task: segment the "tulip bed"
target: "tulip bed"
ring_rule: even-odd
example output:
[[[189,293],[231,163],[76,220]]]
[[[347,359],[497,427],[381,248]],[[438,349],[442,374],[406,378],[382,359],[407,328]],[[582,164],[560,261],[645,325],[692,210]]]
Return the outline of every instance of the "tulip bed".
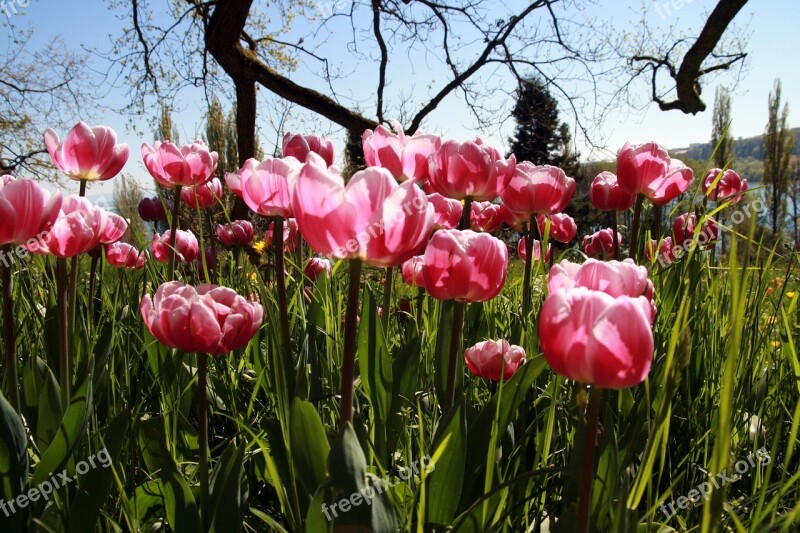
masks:
[[[567,213],[576,183],[560,169],[508,159],[481,141],[462,143],[380,127],[363,135],[367,167],[346,180],[334,164],[334,146],[323,136],[286,135],[282,158],[246,162],[238,173],[216,177],[216,154],[200,141],[178,147],[167,141],[141,148],[144,164],[159,186],[159,197],[143,201],[138,212],[157,229],[148,250],[140,250],[143,235],[131,235],[126,221],[84,198],[90,182],[115,178],[130,155],[111,129],[80,123],[62,140],[49,129],[45,140],[55,166],[80,185],[79,195],[51,194],[32,181],[3,176],[0,186],[4,346],[0,433],[0,531],[513,531],[797,531],[800,515],[798,297],[795,254],[755,241],[755,216],[743,232],[716,221],[758,197],[732,170],[711,169],[701,181],[656,143],[622,147],[617,174],[603,173],[592,183],[591,200],[598,209],[611,212],[614,223],[571,246],[581,229]],[[652,233],[652,205],[675,222],[670,236]],[[236,197],[250,209],[249,220],[231,220]],[[523,237],[511,244],[496,237],[510,229]],[[616,225],[619,214],[632,210],[631,228]],[[714,243],[725,234],[727,251]]]

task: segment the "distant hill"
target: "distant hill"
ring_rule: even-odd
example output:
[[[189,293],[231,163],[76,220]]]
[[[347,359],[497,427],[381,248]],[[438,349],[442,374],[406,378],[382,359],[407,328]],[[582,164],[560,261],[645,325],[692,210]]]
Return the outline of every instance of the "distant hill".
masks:
[[[737,159],[753,159],[759,161],[764,161],[764,141],[762,135],[745,138],[739,138],[734,141],[735,151]],[[679,154],[688,154],[689,157],[696,160],[705,161],[709,159],[713,150],[713,146],[709,143],[693,143],[686,148],[669,151],[679,157]],[[800,156],[800,128],[795,128],[791,130],[795,137],[794,151],[794,155]]]

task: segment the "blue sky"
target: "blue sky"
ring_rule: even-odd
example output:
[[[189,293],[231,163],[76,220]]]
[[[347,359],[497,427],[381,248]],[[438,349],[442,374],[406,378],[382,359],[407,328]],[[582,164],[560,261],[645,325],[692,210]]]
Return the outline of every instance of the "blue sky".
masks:
[[[797,0],[751,0],[735,21],[749,32],[749,67],[733,94],[733,134],[738,137],[761,134],[767,121],[767,98],[776,78],[781,78],[785,97],[790,102],[790,125],[800,127],[800,67],[798,63],[800,4]],[[609,158],[625,141],[640,142],[653,139],[671,148],[683,147],[692,142],[704,142],[710,137],[713,97],[717,82],[730,85],[733,76],[724,75],[713,83],[704,86],[703,91],[709,110],[696,116],[688,116],[676,111],[661,112],[654,103],[635,110],[613,114],[598,126],[594,137],[605,150],[594,151],[580,141],[578,147],[585,159]],[[129,18],[119,19],[120,12],[111,10],[105,0],[30,0],[30,5],[20,14],[11,16],[15,25],[34,28],[34,45],[44,43],[57,36],[61,37],[69,48],[108,52],[123,26],[130,26]],[[671,26],[697,32],[716,0],[659,0],[643,4],[641,0],[599,0],[596,6],[587,7],[586,14],[600,23],[634,31],[644,9],[650,25],[666,29]],[[153,141],[151,130],[146,120],[135,121],[135,131],[128,119],[106,108],[119,107],[126,97],[123,90],[99,91],[98,108],[92,122],[114,126],[122,140],[129,143],[133,156],[124,170],[143,181],[147,178],[139,156],[139,147],[143,141]],[[448,137],[466,139],[476,136],[475,124],[459,98],[451,95],[426,122],[427,129]],[[402,88],[408,92],[429,91],[428,84],[441,84],[445,74],[416,58],[412,61],[390,63],[393,75],[392,90]],[[176,118],[184,141],[202,133],[202,93],[187,90],[179,99],[181,109]],[[370,72],[356,71],[336,88],[369,106],[369,93],[364,93],[364,87],[375,87],[366,82],[376,78],[377,66]],[[261,88],[259,127],[262,134],[262,144],[269,154],[277,137],[269,124],[271,103]],[[320,129],[341,141],[341,132],[326,121],[307,117],[301,122],[301,113],[295,113],[290,127]],[[502,128],[483,135],[494,144],[503,146],[514,125],[508,120]],[[301,70],[294,76],[300,83],[319,83]],[[291,35],[303,35],[311,29],[298,22]],[[152,0],[152,8],[168,9],[167,0]],[[94,58],[89,63],[96,71],[105,68],[101,60]],[[111,184],[96,186],[94,193],[107,193]],[[646,99],[647,85],[638,85],[641,100]],[[7,34],[0,45],[7,46]],[[332,41],[332,47],[345,45]],[[16,0],[0,0],[9,3]]]

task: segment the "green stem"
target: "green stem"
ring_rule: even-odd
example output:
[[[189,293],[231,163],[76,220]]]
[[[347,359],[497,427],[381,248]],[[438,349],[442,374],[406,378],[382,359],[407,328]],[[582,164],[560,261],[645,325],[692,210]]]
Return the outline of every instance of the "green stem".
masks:
[[[464,202],[462,216],[459,227],[460,230],[471,229],[471,206],[473,202],[472,197],[465,197]]]
[[[276,283],[277,289],[280,320],[281,336],[284,351],[288,354],[290,353],[291,342],[286,283],[284,249],[283,237],[284,219],[280,217],[276,217],[274,222],[273,241],[275,260]]]
[[[577,533],[586,533],[590,532],[590,519],[591,497],[597,432],[602,394],[602,389],[593,386],[590,391],[589,400],[587,410],[582,463],[580,477],[577,523]]]
[[[638,241],[641,212],[644,196],[640,194],[637,197],[635,205],[631,231],[631,239],[629,252],[629,256],[635,261],[637,261],[638,251]]]
[[[613,235],[613,246],[615,258],[617,260],[621,260],[618,236],[618,214],[616,211],[612,211],[612,215],[613,219],[612,221]]]
[[[528,316],[530,312],[531,302],[531,280],[533,257],[533,236],[535,220],[535,215],[531,214],[526,233],[524,237],[527,253],[525,264],[523,283],[522,315],[523,321],[523,328],[527,331]]]
[[[383,314],[381,318],[384,333],[388,338],[389,334],[389,321],[393,288],[394,268],[390,267],[386,269],[386,275],[384,287],[382,308],[383,310]]]
[[[207,387],[207,354],[198,352],[197,356],[198,390],[197,394],[198,418],[199,462],[199,472],[201,496],[201,513],[203,525],[207,523],[208,513],[209,489],[209,466],[208,451],[209,449],[208,438]]]
[[[425,291],[423,287],[417,287],[416,308],[416,318],[417,328],[421,329],[423,322],[423,308]]]
[[[71,391],[71,361],[69,349],[68,308],[67,275],[67,260],[60,258],[57,261],[57,305],[58,327],[58,340],[60,371],[60,380],[62,404],[65,410],[69,402]]]
[[[175,187],[175,192],[173,208],[171,216],[171,247],[168,271],[169,272],[168,281],[175,281],[176,256],[177,252],[176,246],[177,236],[177,232],[179,228],[179,216],[181,200],[181,192],[182,186]]]
[[[460,350],[461,338],[461,334],[466,304],[463,302],[454,301],[453,322],[451,333],[450,350],[447,379],[446,394],[443,415],[447,416],[455,403],[456,389],[456,377],[459,367],[458,362],[463,356]]]
[[[13,311],[13,293],[11,265],[6,265],[4,261],[11,260],[11,245],[4,245],[1,251],[3,264],[0,268],[2,272],[3,298],[3,327],[7,389],[8,398],[13,408],[19,412],[21,406],[18,381],[16,352],[15,351],[15,333]]]
[[[347,305],[345,317],[345,332],[341,387],[341,397],[340,418],[342,426],[353,420],[353,407],[355,360],[357,347],[358,315],[360,291],[360,283],[362,264],[360,260],[350,260],[349,283]]]

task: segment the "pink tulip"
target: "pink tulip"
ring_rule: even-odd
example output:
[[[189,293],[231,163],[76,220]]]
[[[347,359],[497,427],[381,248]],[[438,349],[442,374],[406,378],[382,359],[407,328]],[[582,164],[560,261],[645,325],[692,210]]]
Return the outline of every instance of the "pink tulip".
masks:
[[[584,253],[590,257],[605,258],[615,258],[615,252],[613,244],[613,230],[610,228],[602,229],[595,233],[584,237],[583,243]],[[622,240],[621,235],[617,234],[618,244],[621,245]]]
[[[163,187],[169,189],[179,187],[195,187],[203,185],[212,179],[217,168],[218,154],[209,150],[205,143],[201,140],[197,140],[192,143],[178,147],[169,141],[156,141],[152,147],[146,144],[142,144],[142,155],[146,168],[154,179]]]
[[[183,202],[193,209],[205,209],[220,204],[223,194],[221,182],[218,178],[214,178],[205,184],[194,187],[186,187],[181,190],[181,198]]]
[[[181,262],[190,263],[198,257],[199,251],[199,244],[194,234],[190,231],[178,230],[177,233],[176,243],[174,247],[176,251],[176,260]],[[155,234],[152,241],[151,246],[152,255],[155,260],[161,263],[165,263],[169,262],[172,250],[172,230],[166,230],[163,235]]]
[[[167,202],[166,209],[164,204],[158,196],[151,198],[144,198],[140,203],[138,207],[138,212],[143,221],[152,222],[166,221],[167,219],[166,210],[171,210],[172,206],[172,202]]]
[[[242,188],[241,183],[241,174],[245,172],[244,168],[240,170],[239,169],[239,173],[225,173],[225,180],[228,187],[234,195],[239,198],[243,198]]]
[[[426,249],[422,270],[426,288],[432,297],[442,300],[456,300],[462,302],[479,302],[491,300],[500,293],[506,280],[508,261],[508,250],[502,241],[486,233],[477,233],[470,230],[440,230],[434,234]]]
[[[537,166],[529,162],[522,162],[516,165],[516,170],[502,195],[503,202],[509,210],[520,213],[533,213],[549,215],[561,212],[566,207],[573,195],[576,187],[575,180],[569,177],[559,168],[547,165]]]
[[[698,229],[700,230],[697,240],[698,245],[704,248],[713,246],[718,241],[719,229],[715,220],[711,218],[706,219],[704,223],[697,227],[697,219],[695,213],[691,213],[686,213],[676,218],[673,224],[673,234],[675,244],[680,246],[684,249],[689,249],[692,245],[695,234]]]
[[[537,215],[537,224],[540,235],[544,235],[546,228],[546,219],[550,218],[550,228],[549,239],[551,239],[565,244],[570,242],[577,236],[577,225],[572,217],[563,213],[558,213],[546,217],[543,215]]]
[[[418,253],[430,234],[433,221],[433,207],[428,204],[427,196],[412,182],[398,184],[387,170],[377,167],[370,167],[355,174],[345,186],[343,177],[334,167],[328,168],[320,157],[312,153],[297,180],[292,200],[293,211],[304,238],[317,253],[341,259],[360,259],[372,266],[387,267],[398,265]]]
[[[598,209],[602,211],[624,211],[632,207],[637,195],[625,191],[620,186],[616,175],[608,171],[604,171],[595,177],[590,188],[590,199],[592,204]]]
[[[470,221],[472,230],[480,232],[491,233],[499,229],[504,221],[502,210],[500,204],[494,204],[490,202],[473,202],[471,208],[471,214]]]
[[[69,132],[62,143],[55,131],[49,128],[45,132],[45,141],[48,152],[55,166],[72,179],[90,181],[103,181],[111,179],[122,170],[129,156],[129,149],[126,143],[117,144],[117,136],[113,129],[105,126],[90,127],[85,123],[81,121]]]
[[[0,182],[0,225],[0,245],[22,245],[33,239],[43,236],[53,225],[60,213],[62,198],[60,190],[52,195],[34,181],[28,180],[16,180],[10,176],[3,176]]]
[[[647,268],[637,265],[629,258],[622,261],[598,261],[594,259],[589,259],[582,264],[573,263],[565,260],[553,266],[548,275],[548,291],[551,295],[562,289],[568,291],[578,287],[582,287],[594,291],[603,292],[614,298],[624,296],[635,298],[642,296],[651,304],[647,311],[647,316],[651,324],[655,318],[655,308],[652,304],[654,296],[654,286],[648,276]]]
[[[679,160],[670,158],[666,149],[654,142],[650,142],[640,145],[633,145],[626,143],[620,152],[617,161],[618,165],[617,174],[619,186],[630,194],[641,194],[648,198],[656,205],[663,205],[677,197],[687,190],[693,178],[693,171]]]
[[[304,269],[304,273],[311,281],[315,281],[324,273],[330,276],[332,269],[331,263],[328,259],[317,257],[312,257],[307,262]]]
[[[124,235],[128,228],[127,222],[119,216],[109,213],[93,204],[86,198],[75,196],[69,196],[63,201],[59,215],[49,232],[36,241],[31,242],[25,247],[32,253],[45,255],[50,254],[60,258],[70,258],[90,251],[104,244],[110,244],[120,240]]]
[[[521,347],[509,344],[504,338],[498,341],[489,340],[481,342],[466,350],[464,355],[467,366],[472,373],[478,377],[494,381],[506,381],[512,377],[521,366],[525,363],[526,357],[525,351]]]
[[[509,227],[518,232],[524,232],[527,224],[530,222],[530,213],[517,213],[512,211],[503,203],[501,206],[501,215],[504,221]]]
[[[525,237],[522,237],[518,242],[517,249],[517,253],[521,260],[526,261],[528,257]],[[533,248],[534,252],[532,257],[533,261],[541,261],[541,241],[534,239],[533,242]],[[545,262],[549,262],[551,257],[551,245],[548,244],[545,256]]]
[[[108,264],[115,268],[133,269],[138,270],[143,269],[147,261],[147,254],[143,251],[141,252],[128,243],[117,242],[109,245],[105,246],[105,253]]]
[[[461,201],[447,198],[437,193],[428,194],[428,202],[433,206],[434,212],[433,230],[444,229],[453,229],[457,228],[462,217],[463,207]]]
[[[486,201],[493,200],[502,193],[514,173],[517,159],[512,155],[507,161],[497,149],[488,146],[479,138],[473,142],[460,143],[456,141],[446,141],[429,159],[429,184],[433,192],[437,192],[449,198],[458,199],[471,198],[476,201]]]
[[[748,190],[748,185],[746,179],[741,178],[734,170],[728,169],[723,172],[720,168],[709,169],[703,180],[702,187],[703,194],[708,197],[717,202],[731,200],[733,204],[739,202],[743,197],[743,193]],[[718,178],[721,172],[722,176]]]
[[[262,216],[279,216],[283,218],[289,218],[293,216],[291,204],[291,196],[293,188],[302,167],[298,160],[293,157],[287,157],[283,159],[275,158],[267,158],[262,162],[252,159],[247,160],[238,176],[238,185],[241,189],[241,196],[252,211]],[[228,181],[230,187],[231,180]]]
[[[241,246],[249,244],[254,239],[254,227],[251,222],[244,220],[235,220],[228,224],[218,225],[216,231],[218,237],[221,243],[226,246]]]
[[[283,230],[283,237],[284,251],[287,253],[295,251],[299,247],[300,243],[301,237],[298,225],[296,219],[288,219],[284,221]],[[269,246],[272,244],[273,240],[274,226],[274,222],[269,225],[263,241]]]
[[[194,352],[216,355],[225,355],[246,345],[253,337],[261,326],[264,314],[263,307],[258,303],[244,299],[231,289],[214,285],[202,285],[196,288],[176,281],[161,285],[152,299],[146,294],[141,303],[141,311],[145,324],[156,339],[168,347],[189,353]]]
[[[654,343],[650,317],[652,306],[646,297],[612,296],[603,292],[579,286],[571,289],[562,288],[550,293],[543,305],[539,319],[539,339],[544,356],[553,371],[569,379],[602,388],[620,389],[634,386],[644,381],[648,375],[653,356]]]
[[[399,183],[408,180],[418,182],[424,182],[428,177],[428,158],[439,149],[441,145],[440,137],[433,135],[428,135],[418,132],[411,136],[406,136],[402,127],[397,121],[393,123],[395,134],[383,125],[379,125],[374,131],[367,129],[362,136],[362,142],[365,161],[368,166],[378,166],[387,169]]]
[[[305,135],[286,133],[283,140],[283,157],[293,157],[301,163],[306,163],[310,153],[314,153],[320,156],[325,162],[327,167],[333,165],[335,158],[335,151],[333,142],[323,135]]]
[[[411,286],[420,287],[424,287],[424,278],[423,274],[424,256],[414,256],[402,264],[402,275],[405,283]]]
[[[676,260],[674,250],[673,237],[665,237],[659,242],[651,239],[645,250],[645,255],[648,261],[652,261],[653,257],[657,255],[657,259],[662,265],[666,265],[670,264]]]

